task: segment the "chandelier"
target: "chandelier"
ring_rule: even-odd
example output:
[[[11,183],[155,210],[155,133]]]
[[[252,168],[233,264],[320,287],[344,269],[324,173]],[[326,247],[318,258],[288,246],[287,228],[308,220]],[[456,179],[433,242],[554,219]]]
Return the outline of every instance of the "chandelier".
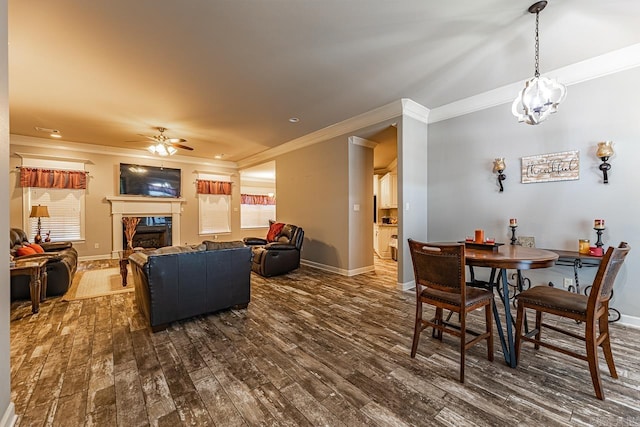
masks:
[[[512,105],[512,113],[517,117],[519,122],[524,122],[531,125],[536,125],[547,119],[549,115],[556,112],[559,105],[566,97],[566,87],[555,80],[540,76],[539,69],[539,13],[547,6],[547,1],[539,1],[530,6],[528,12],[536,14],[535,39],[535,70],[534,77],[525,82],[525,86],[515,99]]]

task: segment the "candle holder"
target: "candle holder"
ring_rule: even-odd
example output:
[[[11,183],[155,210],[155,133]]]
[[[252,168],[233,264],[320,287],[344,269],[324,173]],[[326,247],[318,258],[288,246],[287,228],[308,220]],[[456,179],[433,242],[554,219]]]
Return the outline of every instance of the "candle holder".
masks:
[[[493,167],[493,172],[497,174],[497,181],[499,185],[499,192],[503,192],[504,190],[503,184],[502,182],[506,179],[506,175],[503,173],[506,168],[504,158],[497,158],[494,160]]]
[[[597,238],[596,247],[600,248],[604,246],[604,245],[601,239],[604,228],[594,228],[597,234]]]
[[[515,231],[517,227],[517,225],[510,225],[512,235],[511,240],[511,245],[515,245],[517,241],[515,234]]]

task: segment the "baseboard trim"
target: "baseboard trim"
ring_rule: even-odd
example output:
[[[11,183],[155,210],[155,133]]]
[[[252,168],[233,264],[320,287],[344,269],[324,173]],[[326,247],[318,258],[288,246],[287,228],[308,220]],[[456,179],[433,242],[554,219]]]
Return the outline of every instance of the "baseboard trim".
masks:
[[[84,256],[78,257],[79,262],[80,261],[87,261],[104,260],[108,260],[113,258],[110,254],[104,254],[102,255]]]
[[[618,323],[625,326],[636,328],[640,329],[640,317],[625,315],[621,315],[621,317]]]
[[[414,288],[415,288],[415,280],[413,280],[409,282],[401,283],[399,282],[397,285],[398,289],[402,291],[408,291]]]
[[[17,420],[17,416],[15,413],[15,406],[13,402],[10,402],[8,406],[3,415],[2,419],[0,419],[0,427],[12,427],[16,424]]]
[[[301,264],[309,267],[349,277],[357,275],[371,272],[375,271],[374,265],[364,267],[356,269],[348,270],[335,267],[307,260],[302,259]]]

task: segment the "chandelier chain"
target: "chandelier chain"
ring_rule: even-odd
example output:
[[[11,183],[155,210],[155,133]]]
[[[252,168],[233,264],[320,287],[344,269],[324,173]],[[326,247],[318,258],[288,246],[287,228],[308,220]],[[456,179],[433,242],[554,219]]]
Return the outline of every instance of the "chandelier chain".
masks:
[[[540,10],[536,11],[536,16],[535,37],[535,71],[534,75],[537,79],[540,75],[539,70],[539,33],[538,29],[539,23],[539,11]]]

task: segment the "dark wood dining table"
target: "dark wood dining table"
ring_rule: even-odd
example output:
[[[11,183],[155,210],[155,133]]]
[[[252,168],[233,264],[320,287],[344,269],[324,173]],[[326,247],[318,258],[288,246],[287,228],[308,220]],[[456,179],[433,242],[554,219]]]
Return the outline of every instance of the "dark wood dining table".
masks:
[[[504,329],[495,303],[493,306],[494,317],[506,363],[513,368],[517,366],[515,351],[515,337],[513,333],[513,320],[510,307],[509,285],[507,275],[507,269],[520,270],[526,270],[553,267],[559,255],[552,251],[515,245],[501,245],[496,250],[488,249],[480,249],[469,246],[465,248],[466,264],[471,267],[483,267],[491,269],[488,285],[490,290],[501,286],[500,295],[505,312]]]

